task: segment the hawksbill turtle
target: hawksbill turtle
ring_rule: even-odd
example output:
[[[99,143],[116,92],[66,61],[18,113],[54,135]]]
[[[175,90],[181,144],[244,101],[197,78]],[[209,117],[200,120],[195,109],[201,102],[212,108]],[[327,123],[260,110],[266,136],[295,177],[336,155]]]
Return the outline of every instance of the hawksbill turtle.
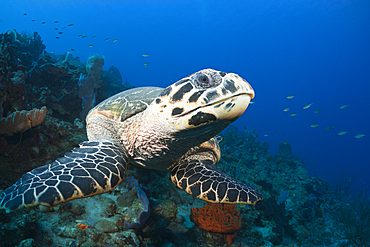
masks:
[[[171,180],[179,188],[200,199],[214,203],[241,203],[253,205],[263,197],[258,190],[234,179],[216,167],[221,155],[216,135],[243,114],[254,95],[254,91],[248,82],[236,74],[222,72],[211,69],[204,69],[176,82],[166,88],[150,87],[137,88],[121,92],[107,99],[91,109],[86,118],[86,125],[88,140],[83,142],[76,148],[51,163],[35,169],[25,174],[13,185],[5,190],[0,199],[0,208],[10,211],[26,207],[39,206],[42,211],[47,211],[58,204],[75,199],[92,196],[114,190],[124,177],[129,163],[140,165],[146,168],[170,171]]]

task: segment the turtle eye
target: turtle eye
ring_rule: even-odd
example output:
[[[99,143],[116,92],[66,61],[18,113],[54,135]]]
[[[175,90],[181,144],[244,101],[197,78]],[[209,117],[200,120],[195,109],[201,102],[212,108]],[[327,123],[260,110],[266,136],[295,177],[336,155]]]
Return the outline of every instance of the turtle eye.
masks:
[[[202,74],[198,76],[197,80],[199,81],[200,85],[205,86],[211,86],[211,82],[210,78],[206,75],[204,74]]]

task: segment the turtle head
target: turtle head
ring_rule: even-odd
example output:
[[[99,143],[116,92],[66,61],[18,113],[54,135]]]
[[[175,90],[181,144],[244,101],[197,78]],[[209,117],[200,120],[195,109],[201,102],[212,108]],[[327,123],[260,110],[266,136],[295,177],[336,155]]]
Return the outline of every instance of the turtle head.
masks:
[[[214,136],[232,122],[241,116],[249,104],[250,100],[254,98],[254,91],[248,82],[236,74],[222,72],[211,69],[204,69],[189,76],[167,87],[152,103],[159,108],[158,113],[162,119],[164,119],[178,131],[196,129],[208,132],[210,137]]]

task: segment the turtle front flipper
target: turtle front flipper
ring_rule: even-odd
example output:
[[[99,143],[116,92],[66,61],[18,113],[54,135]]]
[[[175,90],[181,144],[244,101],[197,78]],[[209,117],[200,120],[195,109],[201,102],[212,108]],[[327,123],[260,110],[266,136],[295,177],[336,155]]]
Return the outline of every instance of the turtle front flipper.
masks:
[[[37,168],[23,175],[15,184],[8,188],[0,198],[0,208],[6,209],[7,212],[25,207],[30,207],[39,205],[41,210],[45,211],[49,208],[70,200],[87,197],[107,192],[112,190],[120,183],[124,176],[129,159],[127,150],[118,145],[108,141],[95,142],[87,141],[80,144],[80,148],[75,148],[70,152],[66,153],[63,157],[56,160],[50,164]]]
[[[181,160],[171,168],[171,179],[173,183],[186,192],[200,199],[213,203],[233,203],[231,204],[239,203],[255,205],[257,201],[262,200],[262,194],[257,190],[245,184],[234,179],[216,167],[215,162],[215,158],[211,158],[209,151],[206,156],[204,152],[200,155],[197,153]]]

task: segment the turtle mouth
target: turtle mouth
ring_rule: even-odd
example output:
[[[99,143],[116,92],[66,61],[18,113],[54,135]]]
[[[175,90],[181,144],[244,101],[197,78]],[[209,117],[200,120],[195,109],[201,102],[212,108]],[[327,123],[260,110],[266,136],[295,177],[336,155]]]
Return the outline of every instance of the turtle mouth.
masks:
[[[180,118],[193,113],[199,110],[207,108],[213,109],[212,108],[216,109],[218,108],[226,110],[227,111],[218,110],[214,111],[219,119],[222,119],[235,118],[232,116],[236,114],[229,114],[231,110],[232,107],[233,109],[236,105],[237,107],[233,110],[236,110],[242,113],[238,114],[238,118],[245,110],[249,104],[250,101],[254,98],[254,94],[250,93],[240,93],[225,98],[219,99],[219,100],[208,103],[207,104],[198,106],[188,111],[186,111],[176,116],[178,118]],[[245,109],[240,109],[240,108],[244,108]],[[240,102],[240,101],[244,101],[244,102]],[[243,100],[240,99],[245,99]]]

